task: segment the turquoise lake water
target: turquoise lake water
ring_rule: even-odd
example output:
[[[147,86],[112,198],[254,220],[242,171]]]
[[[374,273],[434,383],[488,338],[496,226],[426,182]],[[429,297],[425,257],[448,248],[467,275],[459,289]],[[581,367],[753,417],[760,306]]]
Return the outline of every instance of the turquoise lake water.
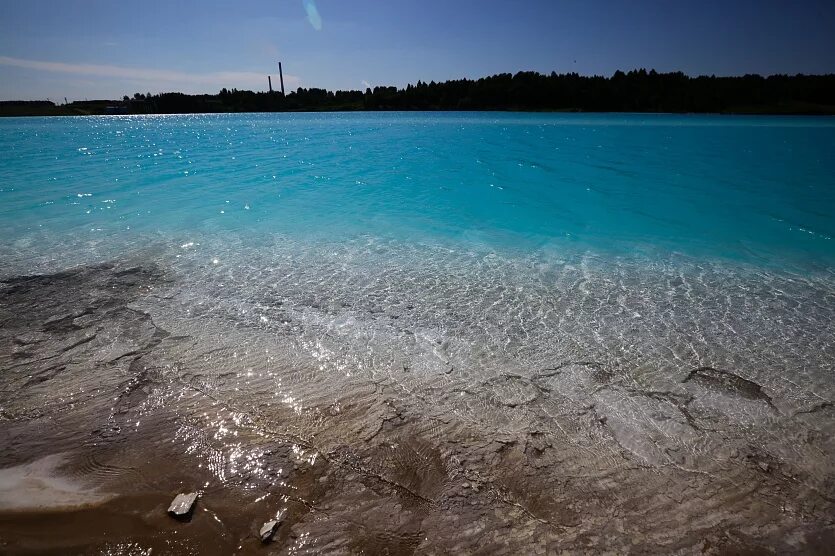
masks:
[[[313,243],[368,238],[471,249],[517,252],[674,253],[766,265],[805,265],[826,270],[835,262],[835,120],[810,118],[642,115],[437,114],[376,114],[197,115],[183,116],[6,119],[0,122],[0,230],[6,248],[18,246],[26,256],[43,254],[68,243],[80,250],[90,243],[121,252],[122,246],[140,243],[148,234],[167,239],[228,234],[259,239],[275,234]]]
[[[726,365],[746,374],[795,372],[828,389],[835,355],[833,323],[835,308],[835,120],[829,118],[481,113],[364,113],[360,114],[272,114],[4,119],[0,121],[0,268],[3,275],[40,272],[123,257],[154,261],[175,273],[181,283],[175,302],[157,308],[172,315],[221,315],[231,323],[290,333],[294,347],[336,366],[371,367],[408,358],[417,369],[451,364],[480,371],[541,365],[558,358],[597,356],[629,365],[647,365],[673,373],[696,363]],[[334,332],[323,348],[322,331]]]

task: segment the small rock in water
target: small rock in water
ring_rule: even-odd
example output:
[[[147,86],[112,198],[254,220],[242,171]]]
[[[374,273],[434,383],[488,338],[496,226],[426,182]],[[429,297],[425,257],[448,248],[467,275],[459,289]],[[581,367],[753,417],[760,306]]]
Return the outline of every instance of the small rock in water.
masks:
[[[765,462],[759,462],[759,464],[758,464],[762,471],[767,473],[769,470],[769,464]]]
[[[178,518],[183,518],[189,516],[198,497],[198,493],[194,493],[181,494],[183,493],[177,495],[168,508],[168,513],[172,516]]]
[[[259,532],[260,537],[262,542],[266,543],[270,541],[279,525],[281,520],[273,520],[265,523],[261,528]]]

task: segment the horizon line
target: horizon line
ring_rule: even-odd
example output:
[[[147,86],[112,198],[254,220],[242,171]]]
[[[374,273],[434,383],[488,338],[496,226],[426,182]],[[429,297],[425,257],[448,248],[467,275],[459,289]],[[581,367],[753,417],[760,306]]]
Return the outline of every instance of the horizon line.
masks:
[[[109,65],[85,64],[75,64],[22,59],[0,55],[0,65],[58,73],[126,78],[142,81],[175,82],[208,85],[219,81],[236,80],[247,82],[260,81],[273,74],[255,72],[227,71],[195,73],[147,68],[137,68]],[[544,72],[536,70],[518,70],[514,72],[500,72],[478,77],[460,77],[426,81],[422,79],[402,85],[372,85],[365,80],[361,82],[367,89],[394,88],[400,91],[419,84],[437,84],[462,81],[475,81],[507,75],[534,74],[546,77],[575,76],[586,78],[612,79],[619,73],[626,76],[635,73],[662,75],[680,74],[689,79],[736,79],[750,77],[766,79],[778,77],[822,77],[835,76],[835,72],[821,73],[774,73],[766,75],[754,73],[723,75],[701,73],[692,75],[680,70],[664,71],[643,67],[635,67],[628,70],[617,69],[610,75],[595,73],[589,74],[573,71],[559,73],[555,70]],[[174,90],[159,90],[155,93],[134,91],[134,95],[139,94],[145,95],[182,94],[190,96],[217,95],[223,90],[266,94],[267,90],[223,86],[215,92],[186,92]],[[302,87],[301,77],[289,74],[284,76],[285,80],[295,84],[288,87],[288,95],[295,93],[298,89],[309,90],[316,89],[334,93],[339,92],[366,92],[362,89],[327,88],[314,86]],[[123,94],[121,98],[92,98],[78,99],[70,102],[124,101],[125,95],[133,99],[131,94]],[[24,102],[44,101],[54,102],[48,98],[31,98],[0,99],[0,102]]]

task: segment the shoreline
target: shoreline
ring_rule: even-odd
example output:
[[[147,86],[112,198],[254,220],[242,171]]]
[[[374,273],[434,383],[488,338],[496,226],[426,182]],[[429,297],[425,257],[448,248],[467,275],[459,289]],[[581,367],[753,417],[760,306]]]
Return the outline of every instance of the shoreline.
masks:
[[[0,408],[3,422],[1,468],[6,469],[56,453],[69,452],[54,474],[115,495],[110,501],[67,512],[0,512],[0,547],[10,554],[61,553],[67,549],[100,550],[104,546],[205,553],[268,553],[256,534],[268,517],[284,512],[271,549],[342,553],[364,550],[400,554],[488,550],[495,553],[587,552],[715,554],[773,549],[783,553],[824,553],[835,539],[831,441],[833,407],[825,401],[801,406],[728,369],[683,368],[679,382],[666,389],[636,383],[631,374],[604,361],[580,360],[555,361],[549,368],[506,372],[476,379],[450,371],[431,373],[410,368],[348,369],[341,375],[318,370],[313,359],[274,351],[283,337],[226,325],[211,314],[199,318],[198,335],[157,314],[153,306],[171,304],[181,278],[148,261],[85,266],[49,275],[12,277],[0,283],[0,367]],[[193,490],[202,492],[192,522],[182,524],[164,514],[174,494]],[[54,545],[37,544],[43,527],[55,527]]]
[[[747,111],[684,111],[680,112],[658,111],[622,111],[566,109],[527,109],[517,108],[495,109],[469,109],[465,110],[451,109],[329,109],[309,110],[303,109],[266,111],[260,110],[238,111],[193,112],[111,113],[94,109],[85,112],[63,113],[35,111],[23,113],[5,113],[0,110],[0,118],[55,117],[67,117],[110,116],[114,117],[135,116],[217,115],[224,114],[324,114],[391,113],[508,113],[533,114],[586,114],[603,115],[607,114],[632,115],[709,116],[785,117],[828,118],[835,117],[835,107],[828,107],[825,111],[779,111],[775,110]]]
[[[797,75],[688,76],[680,72],[659,73],[654,70],[638,69],[626,73],[618,70],[610,77],[580,75],[576,73],[550,74],[529,71],[427,83],[419,80],[402,88],[391,86],[368,87],[364,90],[344,90],[330,91],[318,88],[299,88],[289,92],[257,91],[222,88],[217,94],[186,94],[177,92],[137,93],[117,99],[95,99],[57,105],[49,101],[0,101],[0,112],[33,109],[55,112],[120,114],[284,111],[305,110],[328,111],[353,110],[530,110],[537,111],[719,113],[835,114],[835,107],[832,103],[835,74]]]

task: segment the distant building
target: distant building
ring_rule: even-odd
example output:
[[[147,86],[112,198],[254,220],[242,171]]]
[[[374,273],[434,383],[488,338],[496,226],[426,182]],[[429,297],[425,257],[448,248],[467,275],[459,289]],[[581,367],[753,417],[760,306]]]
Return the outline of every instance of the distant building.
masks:
[[[105,106],[104,115],[120,115],[129,114],[130,112],[128,108],[125,104],[113,104]]]

